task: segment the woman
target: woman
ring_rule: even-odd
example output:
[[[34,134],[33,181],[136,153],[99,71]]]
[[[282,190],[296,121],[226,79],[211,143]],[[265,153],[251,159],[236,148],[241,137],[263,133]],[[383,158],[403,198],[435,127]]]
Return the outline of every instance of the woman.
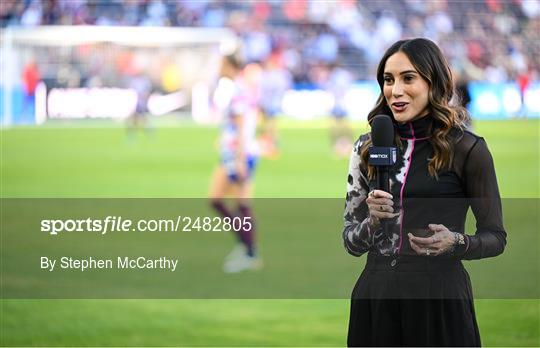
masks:
[[[250,204],[253,188],[252,180],[257,160],[258,148],[255,136],[257,123],[257,101],[247,87],[242,78],[242,64],[240,59],[234,55],[223,57],[220,73],[220,79],[215,93],[214,100],[223,117],[223,121],[219,143],[220,149],[220,163],[215,170],[211,181],[209,194],[213,208],[222,216],[231,219],[239,217],[242,222],[249,220],[249,224],[242,223],[242,228],[233,231],[236,235],[238,242],[236,246],[226,259],[223,268],[225,272],[230,273],[259,269],[262,264],[256,254],[255,243],[255,223]],[[224,199],[228,196],[233,197],[237,206],[232,209],[226,206]]]
[[[395,140],[398,151],[397,162],[390,172],[390,192],[372,189],[375,177],[375,169],[368,165],[368,150],[371,145],[370,134],[362,135],[355,144],[350,160],[343,237],[347,251],[356,257],[368,252],[366,267],[357,282],[352,294],[348,341],[348,346],[481,346],[480,338],[475,316],[470,279],[461,261],[495,256],[502,253],[506,244],[506,233],[502,224],[502,208],[492,158],[484,140],[465,129],[468,115],[464,108],[451,105],[454,85],[448,63],[437,46],[428,39],[399,40],[386,51],[378,67],[377,78],[381,93],[376,105],[368,116],[369,123],[378,113],[392,116],[395,127]],[[470,205],[474,214],[477,228],[475,235],[467,235],[464,230],[466,213]],[[387,219],[389,233],[384,235],[380,219]]]

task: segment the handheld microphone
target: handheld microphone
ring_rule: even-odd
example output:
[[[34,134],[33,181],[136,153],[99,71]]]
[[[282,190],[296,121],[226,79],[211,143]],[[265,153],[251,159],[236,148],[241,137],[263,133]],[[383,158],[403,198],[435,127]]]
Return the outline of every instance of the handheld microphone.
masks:
[[[397,158],[397,150],[394,144],[394,128],[393,123],[390,117],[386,115],[376,115],[371,122],[371,137],[373,146],[369,147],[369,164],[376,167],[376,189],[388,192],[390,191],[389,174],[389,170],[391,166],[395,165]],[[385,219],[381,219],[381,226],[385,234],[389,236],[387,220]]]

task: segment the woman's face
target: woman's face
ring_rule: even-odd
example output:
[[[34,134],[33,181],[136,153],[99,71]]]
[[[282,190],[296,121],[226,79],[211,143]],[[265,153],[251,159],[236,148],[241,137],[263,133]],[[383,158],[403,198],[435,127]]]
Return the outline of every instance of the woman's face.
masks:
[[[418,72],[414,67],[407,56],[402,52],[397,52],[388,58],[385,65],[383,93],[387,103],[391,110],[396,121],[402,123],[423,117],[429,112],[428,107],[428,102],[429,84]]]

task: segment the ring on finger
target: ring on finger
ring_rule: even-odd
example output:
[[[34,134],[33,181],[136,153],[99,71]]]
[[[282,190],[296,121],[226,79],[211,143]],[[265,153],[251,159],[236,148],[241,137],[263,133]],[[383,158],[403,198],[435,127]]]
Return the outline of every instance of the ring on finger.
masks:
[[[426,248],[425,250],[426,256],[429,256],[431,251],[429,248]]]
[[[385,210],[383,209],[383,205],[380,205],[380,211],[381,211]]]

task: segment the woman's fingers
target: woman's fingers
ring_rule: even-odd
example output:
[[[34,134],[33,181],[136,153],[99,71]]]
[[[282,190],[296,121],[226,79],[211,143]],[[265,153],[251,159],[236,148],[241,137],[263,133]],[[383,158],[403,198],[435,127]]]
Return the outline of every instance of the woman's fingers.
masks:
[[[409,239],[411,248],[412,249],[419,255],[426,256],[437,256],[443,253],[444,253],[445,250],[438,245],[433,245],[429,246],[425,245],[420,245]]]
[[[428,227],[431,231],[435,232],[439,232],[443,231],[448,230],[444,225],[440,224],[429,224]]]
[[[385,191],[379,190],[372,190],[369,194],[368,196],[374,198],[385,198],[392,199],[393,197],[391,194]]]
[[[394,218],[400,214],[398,213],[396,213],[378,210],[370,210],[370,215],[379,219],[390,219]]]
[[[420,254],[420,247],[416,244],[410,239],[409,238],[410,245],[413,250],[418,254]]]
[[[438,242],[438,240],[433,238],[433,236],[431,237],[419,237],[415,236],[410,233],[408,234],[410,241],[411,241],[420,246],[425,246],[423,247],[432,246],[436,243]]]
[[[378,190],[372,190],[368,195],[366,202],[369,208],[371,216],[381,219],[390,218],[396,217],[395,216],[393,207],[394,203],[392,200],[392,195],[384,191]]]
[[[393,212],[394,210],[392,206],[391,205],[383,204],[369,204],[368,206],[371,211],[389,212]]]
[[[434,256],[443,254],[452,248],[454,241],[453,233],[449,231],[445,227],[445,230],[437,232],[433,236],[429,237],[417,237],[408,232],[408,235],[411,247],[417,254],[421,255]]]
[[[394,204],[392,200],[391,199],[381,198],[373,198],[371,199],[369,198],[365,200],[368,205],[382,205],[393,206]]]
[[[395,204],[392,200],[392,195],[387,192],[379,190],[374,190],[369,193],[367,199],[366,197],[366,202],[369,206],[370,204],[389,205],[391,206]]]
[[[393,201],[391,195],[383,191],[379,191],[377,192],[382,192],[385,194],[383,195],[379,194],[375,194],[376,191],[371,191],[365,201],[369,204],[382,204],[393,205]]]
[[[433,247],[422,246],[417,244],[412,241],[410,241],[411,249],[413,249],[418,255],[429,256],[434,256],[439,255],[440,252],[438,248]]]

